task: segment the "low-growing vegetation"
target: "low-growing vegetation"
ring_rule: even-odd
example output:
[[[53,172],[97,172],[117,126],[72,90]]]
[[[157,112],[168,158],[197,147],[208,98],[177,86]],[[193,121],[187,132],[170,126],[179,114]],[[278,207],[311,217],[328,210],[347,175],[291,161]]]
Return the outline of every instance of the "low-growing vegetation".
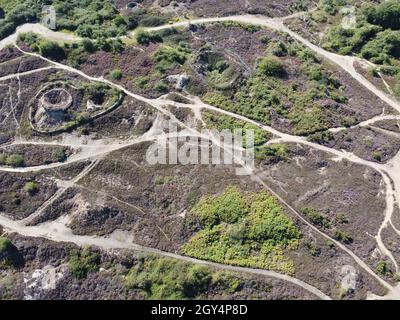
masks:
[[[245,148],[247,140],[246,135],[246,130],[252,130],[254,134],[254,146],[258,147],[263,145],[267,143],[271,136],[269,133],[257,127],[257,126],[244,121],[238,120],[226,115],[219,115],[214,113],[208,112],[204,112],[203,118],[209,128],[219,130],[217,131],[228,130],[233,134],[235,130],[243,130],[244,135],[243,138],[243,145]]]
[[[70,255],[68,263],[69,269],[72,275],[77,278],[80,279],[86,278],[88,274],[92,272],[96,272],[99,268],[100,257],[98,253],[92,251],[86,246],[83,250],[79,251],[73,251]]]
[[[28,181],[24,186],[24,191],[30,195],[34,195],[39,189],[38,184],[34,181]]]
[[[1,154],[0,157],[0,165],[5,165],[15,167],[20,167],[24,166],[24,158],[22,155],[18,154],[12,154],[8,155],[4,154]]]
[[[142,291],[148,299],[192,299],[197,297],[206,292],[212,281],[212,271],[206,267],[191,264],[168,259],[146,259],[130,270],[126,278],[126,286],[130,289],[137,289]]]
[[[321,63],[310,51],[295,43],[291,43],[279,52],[277,56],[267,56],[258,63],[258,72],[244,81],[234,92],[228,91],[209,91],[202,97],[206,102],[217,107],[243,115],[249,118],[269,125],[274,117],[278,116],[287,120],[293,128],[293,132],[298,135],[308,135],[329,129],[331,118],[330,111],[323,105],[328,98],[336,103],[343,103],[348,100],[343,94],[340,82],[334,78],[330,72],[322,68]],[[305,85],[285,80],[285,62],[287,57],[293,57],[300,61],[300,69],[307,78]]]
[[[348,2],[340,0],[324,0],[322,5],[319,10],[309,15],[309,25],[313,33],[324,34],[320,42],[325,49],[345,55],[351,55],[356,54],[374,63],[382,66],[381,71],[389,70],[397,82],[393,87],[395,95],[400,96],[400,91],[397,91],[400,86],[400,5],[397,0],[380,1],[377,3],[367,2],[360,4],[357,3],[353,8],[354,12],[349,13]],[[347,25],[342,21],[348,15],[354,15],[354,23]],[[323,25],[321,30],[318,26]]]
[[[268,269],[290,274],[294,273],[294,264],[288,256],[287,252],[297,247],[301,234],[291,219],[287,217],[275,198],[266,192],[246,194],[241,193],[236,187],[232,186],[219,195],[203,197],[194,207],[191,212],[192,219],[198,220],[202,229],[197,233],[183,247],[183,252],[189,256],[222,263]]]

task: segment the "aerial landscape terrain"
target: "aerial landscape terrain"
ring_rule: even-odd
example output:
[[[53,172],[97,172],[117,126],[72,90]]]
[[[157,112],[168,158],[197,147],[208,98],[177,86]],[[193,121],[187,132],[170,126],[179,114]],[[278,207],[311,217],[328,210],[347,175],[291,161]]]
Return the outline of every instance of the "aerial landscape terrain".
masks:
[[[400,0],[0,0],[0,300],[400,300]],[[222,151],[224,161],[180,161],[189,153],[214,158],[216,149]],[[218,137],[216,133],[239,131],[246,132],[239,146]],[[163,142],[168,161],[150,162],[149,156]],[[252,163],[242,160],[242,154],[253,155]]]

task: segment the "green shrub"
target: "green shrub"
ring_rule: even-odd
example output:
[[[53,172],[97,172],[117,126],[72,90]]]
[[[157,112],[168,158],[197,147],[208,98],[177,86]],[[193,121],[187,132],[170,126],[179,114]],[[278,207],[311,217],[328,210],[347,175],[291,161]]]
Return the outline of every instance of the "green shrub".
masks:
[[[313,208],[305,207],[306,208],[302,208],[301,213],[305,215],[311,222],[312,224],[317,225],[321,227],[328,228],[330,228],[330,223],[329,219],[324,216],[318,212],[318,211]]]
[[[16,248],[9,239],[3,236],[4,237],[0,237],[0,269],[17,268],[21,268],[24,266],[25,262],[23,257],[20,252],[19,253],[17,246]]]
[[[374,24],[379,25],[385,28],[390,29],[396,30],[400,29],[400,2],[397,0],[388,0],[378,5],[374,4],[366,7],[365,11],[364,11],[368,22]]]
[[[349,244],[353,242],[353,239],[347,231],[345,231],[335,230],[334,234],[334,238],[339,241],[341,241],[347,244]]]
[[[122,71],[119,69],[115,69],[111,71],[111,77],[116,80],[120,80],[122,77]]]
[[[272,196],[265,192],[257,193],[252,193],[246,196],[242,195],[236,187],[230,186],[220,196],[204,196],[193,208],[191,214],[195,219],[200,219],[203,229],[193,236],[183,247],[184,253],[190,256],[215,262],[275,270],[290,274],[294,272],[294,265],[290,258],[286,256],[285,252],[297,246],[301,235],[291,219],[284,215],[283,209]]]
[[[89,248],[85,247],[82,251],[74,251],[70,254],[68,265],[69,265],[69,269],[72,275],[77,278],[80,279],[86,278],[89,273],[96,272],[99,267],[100,257],[97,253],[91,252]]]
[[[164,93],[168,92],[168,86],[164,81],[160,81],[156,83],[154,87],[154,90],[160,93]]]
[[[376,272],[380,275],[385,276],[393,274],[389,264],[385,261],[381,260],[377,263],[376,270]]]
[[[135,35],[135,37],[136,41],[140,44],[145,45],[149,44],[151,42],[162,42],[162,38],[156,33],[151,33],[144,30],[138,30]]]
[[[162,47],[153,54],[153,59],[157,62],[156,69],[157,70],[163,73],[167,70],[172,69],[178,65],[181,65],[185,63],[187,58],[187,54],[184,51],[169,47]]]
[[[382,161],[382,152],[378,151],[374,151],[372,154],[373,159],[379,162]]]
[[[31,195],[33,195],[38,192],[39,188],[37,183],[33,181],[30,181],[25,184],[23,189],[24,189],[25,192]]]
[[[283,75],[285,71],[283,64],[278,58],[270,56],[269,56],[262,59],[258,66],[258,70],[264,75],[276,77],[279,77]]]
[[[326,144],[330,142],[334,138],[333,134],[329,131],[322,131],[309,135],[307,139],[312,142],[322,144]]]
[[[7,238],[3,237],[0,237],[0,254],[1,254],[8,251],[12,245],[11,241]]]
[[[149,299],[192,299],[206,292],[211,284],[212,278],[211,272],[207,267],[195,265],[170,259],[162,258],[163,259],[146,258],[137,266],[130,270],[126,278],[126,285],[128,289],[138,289],[144,291]]]
[[[230,187],[225,190],[225,192],[218,196],[205,197],[201,199],[199,203],[191,210],[198,215],[203,225],[207,227],[211,227],[222,222],[231,223],[237,222],[239,218],[246,214],[247,206],[244,198],[236,187]]]
[[[39,49],[41,54],[46,57],[52,59],[57,60],[61,60],[65,58],[65,53],[62,47],[56,42],[42,39],[39,43]]]
[[[24,165],[24,159],[22,155],[17,154],[14,154],[7,156],[5,162],[6,165],[16,167],[20,167]]]
[[[86,52],[92,53],[96,51],[96,47],[94,43],[90,39],[86,39],[86,38],[81,41],[81,45]]]
[[[56,160],[58,162],[64,162],[67,158],[67,156],[65,148],[60,147],[53,150],[52,154],[52,158]]]

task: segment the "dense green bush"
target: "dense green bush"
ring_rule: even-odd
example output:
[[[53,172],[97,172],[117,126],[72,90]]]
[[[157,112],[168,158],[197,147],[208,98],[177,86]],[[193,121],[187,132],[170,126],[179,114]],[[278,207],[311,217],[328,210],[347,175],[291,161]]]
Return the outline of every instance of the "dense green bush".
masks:
[[[300,234],[292,220],[283,214],[283,209],[272,196],[265,192],[244,195],[235,187],[228,187],[220,196],[204,196],[193,208],[191,212],[192,218],[200,220],[203,229],[196,234],[182,247],[185,254],[198,258],[222,263],[270,269],[290,274],[294,272],[293,262],[286,256],[285,252],[296,247],[300,238]]]
[[[238,120],[232,117],[224,115],[216,114],[209,112],[204,112],[203,118],[206,123],[210,128],[215,129],[219,131],[228,130],[234,133],[235,130],[243,130],[243,147],[246,147],[247,137],[246,130],[252,130],[254,135],[254,146],[261,146],[268,142],[271,136],[271,134],[262,129],[257,126],[244,121]]]
[[[362,10],[358,10],[357,21],[357,28],[349,29],[344,29],[341,25],[337,25],[329,29],[323,40],[323,47],[329,50],[337,52],[344,55],[355,54],[361,54],[362,57],[378,64],[382,64],[393,65],[398,63],[394,59],[400,59],[400,2],[397,0],[390,0],[375,4],[371,4],[365,5]],[[329,2],[334,5],[334,0],[329,0]]]
[[[310,220],[312,224],[322,227],[326,228],[330,228],[330,222],[328,218],[323,215],[313,208],[305,207],[306,208],[302,208],[301,213],[304,215]]]
[[[395,31],[388,30],[378,33],[376,38],[370,41],[363,47],[361,51],[361,55],[365,58],[370,60],[376,63],[383,64],[384,62],[388,62],[391,57],[398,59],[400,58],[400,31]]]
[[[151,33],[147,31],[143,30],[138,30],[137,32],[136,30],[135,37],[136,41],[140,44],[145,45],[149,44],[151,42],[162,42],[162,38],[156,33]]]
[[[61,60],[65,58],[65,53],[62,47],[56,42],[48,40],[42,39],[39,43],[39,50],[42,55],[50,59],[56,60]]]
[[[23,267],[25,262],[23,258],[23,257],[18,250],[9,239],[1,235],[0,240],[0,269],[14,268],[18,268]]]
[[[255,148],[255,158],[259,160],[266,160],[270,159],[276,162],[287,159],[288,157],[288,151],[286,146],[281,144],[274,144],[272,145],[263,145]]]
[[[144,291],[149,299],[185,299],[194,298],[206,292],[212,281],[212,275],[209,269],[203,266],[193,265],[175,260],[169,259],[164,259],[146,258],[137,266],[131,269],[126,278],[126,285],[128,289],[138,289]]]
[[[271,76],[281,77],[285,72],[284,66],[282,62],[277,58],[272,56],[268,56],[268,57],[263,58],[260,62],[258,66],[259,71],[264,75]]]
[[[397,0],[387,0],[378,5],[371,5],[367,6],[364,12],[368,22],[374,24],[379,25],[385,28],[396,30],[400,30],[400,2]]]
[[[245,198],[244,198],[236,187],[230,187],[218,197],[203,197],[193,210],[199,217],[204,227],[211,227],[223,222],[228,223],[234,223],[236,222],[247,213],[247,206]]]
[[[27,22],[33,22],[39,20],[43,5],[51,3],[58,15],[56,28],[59,30],[67,29],[65,30],[76,31],[79,36],[91,38],[112,37],[126,34],[127,25],[113,4],[107,0],[56,0],[52,1],[42,0],[22,0],[18,1],[12,0],[6,1],[2,0],[0,3],[6,10],[6,19],[0,22],[0,38],[4,38],[13,32],[17,26]]]
[[[179,48],[166,47],[162,47],[156,51],[153,55],[153,59],[157,62],[156,66],[156,70],[157,70],[163,73],[167,70],[175,68],[177,65],[181,65],[185,63],[187,59],[187,52]]]
[[[33,195],[38,192],[39,188],[37,183],[34,181],[30,181],[25,184],[23,190],[30,195]]]
[[[389,264],[385,261],[381,260],[377,263],[376,267],[376,271],[379,275],[384,276],[391,275],[392,273],[392,271]]]
[[[119,69],[115,69],[111,71],[111,77],[116,80],[120,80],[122,78],[122,74],[123,75],[121,70]]]
[[[96,46],[93,41],[92,41],[89,39],[83,39],[80,44],[86,52],[92,53],[96,51]]]
[[[6,157],[5,164],[9,166],[18,167],[20,167],[24,165],[24,159],[22,155],[16,154],[11,154]]]
[[[9,249],[12,245],[11,241],[7,238],[4,237],[0,237],[0,254],[5,252],[9,250]]]
[[[334,237],[336,240],[344,242],[345,244],[349,244],[353,242],[353,239],[350,234],[346,231],[335,230],[334,233]]]
[[[65,148],[59,147],[52,151],[52,158],[56,160],[58,162],[64,162],[67,158],[67,156]]]
[[[97,271],[99,267],[100,257],[97,253],[91,252],[89,248],[85,247],[82,251],[74,251],[70,254],[68,265],[69,265],[69,269],[73,276],[79,279],[87,278],[88,273]]]
[[[38,0],[31,0],[15,1],[11,0],[9,1],[1,1],[0,4],[3,8],[5,12],[5,16],[4,20],[0,21],[0,39],[7,37],[9,35],[15,31],[16,27],[24,23],[37,21],[38,15],[41,10],[42,5],[44,1]]]

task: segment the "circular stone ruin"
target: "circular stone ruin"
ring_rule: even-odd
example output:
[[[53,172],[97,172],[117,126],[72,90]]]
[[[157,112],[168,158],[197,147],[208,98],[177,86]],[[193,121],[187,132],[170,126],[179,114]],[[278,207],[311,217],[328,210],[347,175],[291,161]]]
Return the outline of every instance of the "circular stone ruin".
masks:
[[[63,88],[54,88],[47,91],[42,94],[39,100],[39,106],[44,108],[45,110],[50,112],[55,111],[55,112],[60,111],[64,111],[70,107],[73,101],[72,95],[68,91]]]
[[[62,124],[71,120],[69,114],[69,109],[73,107],[76,97],[73,91],[75,89],[66,83],[56,82],[47,85],[39,91],[31,103],[30,112],[30,121],[34,129],[41,131],[50,132],[59,129]]]

